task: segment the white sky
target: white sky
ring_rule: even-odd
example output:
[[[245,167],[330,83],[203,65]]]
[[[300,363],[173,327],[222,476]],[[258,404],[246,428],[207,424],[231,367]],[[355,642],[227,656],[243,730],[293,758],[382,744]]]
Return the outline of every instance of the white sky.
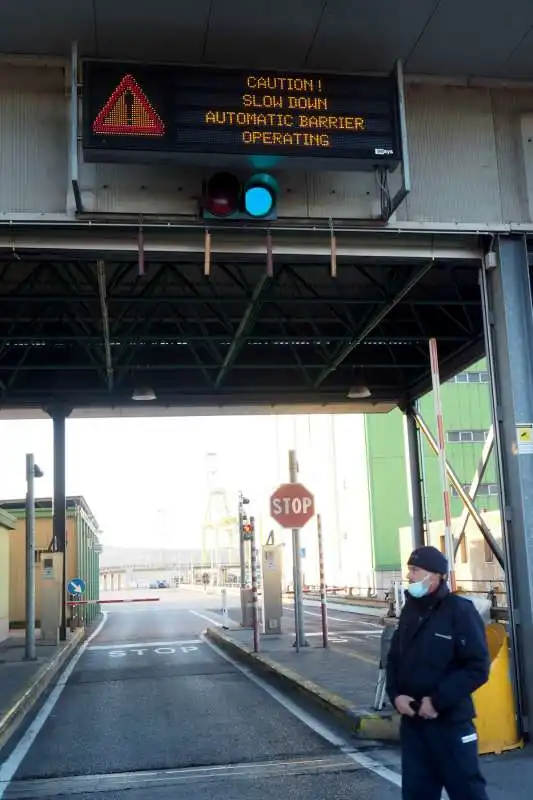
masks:
[[[207,494],[206,488],[207,452],[217,453],[219,484],[231,491],[242,489],[252,497],[276,487],[278,476],[272,474],[275,443],[273,439],[273,417],[249,416],[245,417],[204,417],[67,420],[67,495],[84,495],[103,532],[102,543],[117,546],[194,546],[191,537],[199,534],[206,508]],[[36,497],[53,496],[53,436],[51,420],[0,421],[0,500],[23,498],[25,494],[25,454],[31,451],[45,474],[36,484]],[[175,511],[179,516],[179,527],[171,517]],[[181,531],[186,541],[176,540]]]

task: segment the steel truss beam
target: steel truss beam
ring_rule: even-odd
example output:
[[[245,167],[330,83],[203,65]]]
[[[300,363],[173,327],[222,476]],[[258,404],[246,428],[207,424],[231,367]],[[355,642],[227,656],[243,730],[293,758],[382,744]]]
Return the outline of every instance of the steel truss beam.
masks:
[[[215,381],[216,388],[219,388],[221,384],[231,367],[244,343],[244,338],[254,324],[260,311],[263,295],[275,281],[279,273],[279,268],[271,279],[266,271],[256,285],[253,291],[252,296],[247,306],[239,326],[237,330]]]
[[[0,224],[0,250],[10,254],[23,252],[38,253],[41,259],[46,252],[71,254],[76,253],[87,259],[94,259],[95,254],[115,254],[122,258],[127,254],[136,259],[138,254],[138,222],[121,224],[90,221],[60,224],[49,224],[14,223],[10,219],[5,228]],[[477,262],[484,256],[479,235],[397,232],[390,230],[365,231],[358,228],[344,229],[335,223],[338,266],[340,270],[345,259],[364,259],[401,261],[420,260]],[[203,259],[205,246],[204,235],[204,224],[194,226],[165,223],[150,223],[143,220],[143,230],[145,235],[144,250],[147,259],[156,255],[177,261],[194,256]],[[318,259],[331,262],[331,229],[329,225],[322,231],[306,223],[300,227],[274,230],[272,235],[273,257],[298,260]],[[264,260],[265,252],[264,230],[239,227],[238,232],[225,225],[212,239],[211,252],[213,256],[231,261],[243,257],[250,261]]]
[[[456,474],[450,464],[446,461],[446,471],[451,482],[468,511],[474,520],[480,531],[494,553],[496,558],[502,569],[505,569],[505,563],[502,550],[478,511],[473,504],[471,499],[464,489]],[[438,446],[437,442],[433,436],[430,429],[418,411],[414,411],[414,416],[417,424],[420,430],[424,435],[435,454],[438,454]]]
[[[487,467],[489,459],[492,453],[494,444],[494,427],[491,425],[479,462],[473,477],[471,483],[468,493],[470,500],[474,502]],[[466,505],[462,513],[454,546],[454,555],[456,556],[466,532],[467,523],[470,517],[470,513]]]
[[[168,343],[187,344],[197,342],[212,342],[229,346],[233,340],[226,335],[216,334],[192,334],[180,331],[176,334],[162,333],[154,334],[143,330],[136,333],[118,333],[109,338],[113,345],[130,344]],[[319,343],[342,343],[352,341],[352,336],[333,334],[304,334],[286,333],[284,329],[282,333],[262,334],[251,332],[242,337],[246,340],[273,344],[300,344],[307,347]],[[98,344],[102,337],[95,334],[53,334],[41,332],[38,341],[49,343],[83,342],[89,344]],[[405,346],[412,347],[424,341],[420,336],[386,336],[366,337],[364,345],[396,346]],[[6,345],[19,345],[36,342],[36,334],[12,334],[0,335],[0,342]],[[13,320],[22,324],[32,324],[37,320],[43,320],[39,312],[37,315]],[[440,342],[463,342],[463,336],[445,336],[439,339]],[[175,323],[176,317],[172,317],[157,320],[171,324]],[[180,325],[198,321],[195,319],[180,319]],[[287,318],[281,318],[282,322],[288,324],[294,321]],[[48,318],[43,321],[42,329],[46,323],[56,322]],[[145,321],[144,318],[135,322]]]
[[[97,266],[98,286],[99,290],[102,324],[106,364],[106,369],[109,391],[113,390],[113,367],[111,349],[109,325],[109,317],[107,305],[107,297],[106,282],[105,265],[102,259],[98,259]]]
[[[78,302],[86,311],[90,313],[85,297],[79,293],[67,267],[60,268],[56,263],[51,263],[50,265],[59,282],[65,286],[72,292],[72,301]],[[68,322],[71,329],[77,334],[81,329],[85,335],[90,334],[90,327],[86,324],[78,319],[69,309],[65,312],[65,317]],[[103,364],[94,355],[91,349],[81,342],[81,346],[87,354],[90,360],[93,362],[95,371],[101,376]],[[42,323],[46,322],[45,316]]]
[[[381,296],[368,296],[361,294],[356,297],[341,297],[322,295],[314,289],[312,296],[294,296],[288,297],[273,295],[262,300],[264,305],[277,304],[288,304],[296,306],[345,306],[386,305],[387,301]],[[68,304],[72,302],[72,295],[31,294],[25,294],[18,291],[12,294],[2,296],[2,301],[6,306],[20,303],[31,304],[36,304],[44,302],[52,302],[60,304]],[[462,300],[441,295],[437,295],[434,299],[415,297],[409,299],[408,305],[419,307],[465,307],[472,306],[479,308],[480,301],[466,298]],[[153,297],[142,295],[116,295],[109,284],[109,291],[114,304],[130,303],[129,312],[135,305],[146,305],[154,302]],[[186,301],[191,305],[201,305],[206,302],[206,297],[180,294],[172,295],[172,301]],[[236,295],[217,295],[216,300],[219,305],[235,305],[243,300],[242,296]],[[82,296],[87,302],[95,301],[91,296]],[[455,324],[459,325],[458,321],[454,319]]]
[[[365,339],[384,319],[396,305],[398,305],[409,292],[434,265],[434,261],[429,261],[422,267],[417,270],[404,285],[382,309],[374,316],[364,326],[353,340],[344,346],[339,353],[334,359],[331,365],[322,372],[314,384],[314,388],[318,388],[330,374],[336,370],[348,357]]]

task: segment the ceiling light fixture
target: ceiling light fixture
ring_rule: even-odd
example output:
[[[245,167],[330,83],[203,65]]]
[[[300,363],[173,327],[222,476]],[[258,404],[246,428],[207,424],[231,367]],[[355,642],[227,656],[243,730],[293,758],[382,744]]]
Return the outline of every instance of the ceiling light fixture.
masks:
[[[350,388],[347,395],[348,399],[363,399],[371,397],[372,393],[370,389],[365,385],[355,385]]]
[[[155,392],[152,388],[148,387],[143,387],[134,390],[132,397],[133,401],[139,401],[143,402],[156,400],[156,396]]]

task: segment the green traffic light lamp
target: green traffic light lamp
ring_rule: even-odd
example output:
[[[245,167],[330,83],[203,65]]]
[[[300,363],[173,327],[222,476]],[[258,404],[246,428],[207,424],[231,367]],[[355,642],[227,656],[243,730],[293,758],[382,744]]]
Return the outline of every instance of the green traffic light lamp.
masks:
[[[264,173],[253,175],[247,182],[244,189],[244,210],[250,217],[258,219],[272,218],[275,213],[276,202],[279,189],[277,182],[271,175]]]

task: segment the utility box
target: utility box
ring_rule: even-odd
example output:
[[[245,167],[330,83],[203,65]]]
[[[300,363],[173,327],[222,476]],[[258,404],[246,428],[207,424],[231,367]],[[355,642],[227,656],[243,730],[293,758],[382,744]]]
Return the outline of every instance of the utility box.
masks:
[[[264,611],[264,634],[282,634],[282,616],[283,612],[282,595],[283,551],[283,545],[264,545],[262,552],[262,564]]]
[[[45,553],[42,556],[41,569],[40,618],[41,638],[48,642],[59,643],[59,631],[61,616],[62,588],[62,575],[63,553]]]
[[[253,593],[252,589],[246,589],[241,589],[242,626],[245,628],[253,628]],[[262,622],[262,615],[261,598],[258,594],[257,620],[260,631],[261,630]]]

